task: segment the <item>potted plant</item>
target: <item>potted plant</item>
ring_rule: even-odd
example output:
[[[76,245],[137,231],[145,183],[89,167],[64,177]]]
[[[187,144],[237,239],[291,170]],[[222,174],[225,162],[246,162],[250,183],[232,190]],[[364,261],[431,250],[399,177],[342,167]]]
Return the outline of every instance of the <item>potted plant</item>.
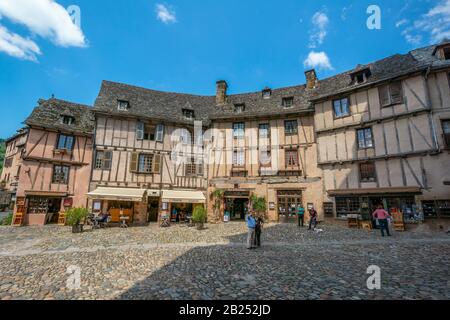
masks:
[[[257,213],[258,216],[266,217],[267,209],[266,199],[263,197],[259,197],[255,195],[252,195],[251,200],[253,210]]]
[[[85,220],[88,215],[88,210],[85,208],[71,208],[66,214],[66,221],[67,225],[72,226],[72,232],[75,233],[82,233],[83,231],[83,227]]]
[[[194,209],[194,210],[192,218],[193,221],[196,225],[198,230],[203,230],[204,226],[204,224],[206,221],[207,214],[206,210],[203,206],[199,206]]]

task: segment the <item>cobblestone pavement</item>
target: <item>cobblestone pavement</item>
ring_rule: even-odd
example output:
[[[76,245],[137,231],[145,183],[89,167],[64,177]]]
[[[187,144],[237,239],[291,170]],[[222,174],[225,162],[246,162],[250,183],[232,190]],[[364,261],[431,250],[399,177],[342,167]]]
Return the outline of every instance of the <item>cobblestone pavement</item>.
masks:
[[[208,225],[205,231],[179,226],[163,229],[155,225],[125,229],[113,228],[86,232],[80,235],[71,235],[70,228],[54,226],[17,228],[0,227],[0,299],[287,299],[450,299],[450,236],[443,232],[430,232],[425,225],[405,233],[394,233],[393,237],[382,239],[377,231],[350,230],[336,225],[321,225],[322,233],[309,232],[294,225],[271,224],[266,226],[263,235],[263,248],[248,251],[244,245],[246,228],[244,223],[231,223],[224,225]],[[371,291],[367,289],[366,282],[369,276],[366,272],[370,265],[380,266],[382,274],[382,290]],[[69,266],[77,266],[81,272],[80,289],[71,290],[67,285],[73,277],[66,272]]]

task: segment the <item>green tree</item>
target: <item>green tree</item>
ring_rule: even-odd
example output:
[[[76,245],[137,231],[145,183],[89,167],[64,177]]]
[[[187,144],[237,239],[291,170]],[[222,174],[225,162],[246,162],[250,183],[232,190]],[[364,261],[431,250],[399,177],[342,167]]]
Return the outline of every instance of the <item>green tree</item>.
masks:
[[[5,154],[6,150],[5,141],[4,139],[0,139],[0,175],[1,175],[3,168]]]

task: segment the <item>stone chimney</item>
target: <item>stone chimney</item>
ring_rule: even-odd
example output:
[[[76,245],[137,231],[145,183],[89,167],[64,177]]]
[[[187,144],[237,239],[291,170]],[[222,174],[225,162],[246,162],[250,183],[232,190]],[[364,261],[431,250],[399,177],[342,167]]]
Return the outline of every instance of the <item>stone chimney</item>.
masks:
[[[224,104],[226,103],[227,91],[228,86],[226,81],[222,80],[218,80],[216,84],[216,103],[217,105]]]
[[[305,72],[306,80],[306,85],[307,89],[312,89],[316,88],[318,81],[317,75],[315,70],[313,69]]]

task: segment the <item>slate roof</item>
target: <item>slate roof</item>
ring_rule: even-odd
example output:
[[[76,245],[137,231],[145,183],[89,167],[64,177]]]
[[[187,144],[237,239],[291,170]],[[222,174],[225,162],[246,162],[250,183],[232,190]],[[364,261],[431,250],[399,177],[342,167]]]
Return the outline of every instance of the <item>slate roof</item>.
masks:
[[[95,122],[93,114],[90,107],[85,105],[70,102],[53,98],[47,100],[40,99],[37,106],[26,120],[25,124],[32,127],[41,127],[68,132],[87,134],[93,134]],[[62,124],[62,116],[68,116],[73,117],[75,121],[72,125]]]
[[[263,116],[289,115],[313,111],[312,104],[308,101],[312,96],[313,91],[306,89],[306,85],[299,85],[301,86],[296,86],[272,90],[270,98],[264,100],[262,91],[251,93],[232,95],[228,95],[226,104],[213,107],[210,113],[210,118],[213,120],[218,120],[232,117],[237,118],[243,118]],[[282,105],[283,98],[293,98],[293,106],[286,108]],[[245,111],[238,114],[235,113],[235,106],[240,104],[245,104]]]
[[[182,109],[191,109],[195,111],[195,120],[202,120],[206,126],[211,120],[248,118],[262,116],[288,115],[314,111],[313,102],[353,91],[364,87],[376,85],[385,81],[428,69],[450,68],[450,61],[439,60],[434,54],[436,47],[443,45],[450,44],[450,42],[443,43],[414,50],[406,54],[397,54],[375,62],[364,65],[359,65],[348,71],[319,81],[314,89],[307,89],[305,85],[296,86],[278,89],[273,89],[270,99],[264,99],[261,91],[251,93],[228,95],[224,105],[216,105],[215,96],[203,96],[157,91],[124,84],[107,81],[103,81],[99,95],[93,108],[94,112],[104,112],[112,115],[129,116],[191,124],[194,120],[189,120],[183,117]],[[361,84],[354,84],[351,80],[351,74],[370,67],[371,75],[367,81]],[[118,100],[130,101],[130,109],[126,111],[117,111]],[[294,97],[294,105],[290,108],[283,108],[282,103],[282,98]],[[245,111],[238,114],[234,111],[235,104],[245,104]]]
[[[430,68],[435,69],[450,67],[450,61],[441,60],[433,54],[438,45],[434,45],[410,51],[408,54],[397,54],[375,62],[364,65],[359,65],[354,69],[326,79],[320,80],[318,86],[313,95],[312,101],[320,100],[328,97],[345,93],[364,87],[374,85],[392,79],[420,71]],[[351,84],[351,74],[364,68],[370,68],[371,72],[371,76],[365,83],[359,84]],[[450,42],[443,42],[438,46],[450,44]]]
[[[103,81],[100,92],[96,100],[93,108],[94,112],[106,112],[111,115],[130,116],[160,120],[172,121],[178,123],[189,124],[193,124],[194,120],[187,119],[183,116],[182,109],[195,110],[195,120],[199,120],[208,121],[208,115],[211,108],[215,106],[215,96],[203,96],[157,91],[129,85],[107,81]],[[128,101],[130,106],[128,111],[118,111],[118,100]]]

